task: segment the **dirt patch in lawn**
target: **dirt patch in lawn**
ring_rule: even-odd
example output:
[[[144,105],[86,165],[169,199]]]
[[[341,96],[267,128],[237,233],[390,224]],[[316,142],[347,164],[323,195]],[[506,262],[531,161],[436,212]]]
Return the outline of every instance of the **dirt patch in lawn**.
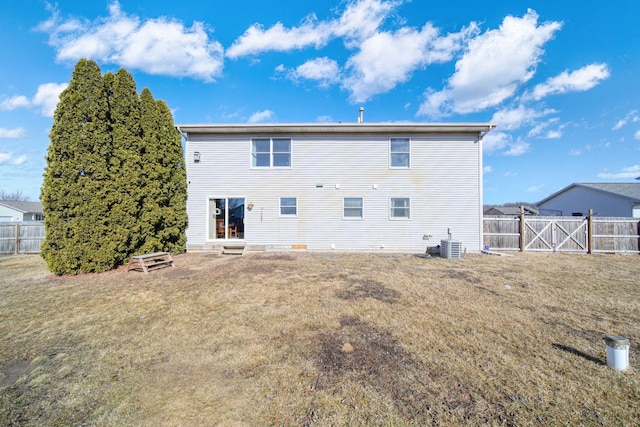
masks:
[[[469,255],[462,260],[423,258],[410,254],[377,254],[317,253],[302,251],[222,257],[208,252],[174,256],[176,268],[163,268],[147,274],[120,269],[105,273],[63,277],[51,276],[38,256],[0,256],[0,425],[141,425],[311,425],[315,426],[416,425],[612,425],[639,425],[640,352],[639,256],[601,255],[517,254],[513,257]],[[622,373],[607,367],[602,333],[626,336],[631,342],[629,371]]]

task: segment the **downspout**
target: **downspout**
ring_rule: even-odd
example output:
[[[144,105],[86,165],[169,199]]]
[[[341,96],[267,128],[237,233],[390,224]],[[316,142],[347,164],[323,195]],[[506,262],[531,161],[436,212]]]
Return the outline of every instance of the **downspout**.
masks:
[[[479,136],[479,140],[482,140],[486,134],[490,132],[493,129],[497,127],[497,125],[495,124],[489,124],[488,127],[489,129],[485,132],[480,132]]]
[[[481,252],[484,248],[484,182],[483,149],[482,140],[486,134],[496,127],[497,125],[493,124],[489,124],[487,132],[479,132],[478,145],[479,154],[478,159],[479,187],[480,210],[479,215],[480,222],[479,237],[479,241],[480,245],[479,249]]]
[[[180,127],[181,126],[175,125],[176,128],[181,135],[184,139],[185,143],[187,142],[188,138],[188,134],[182,131]]]

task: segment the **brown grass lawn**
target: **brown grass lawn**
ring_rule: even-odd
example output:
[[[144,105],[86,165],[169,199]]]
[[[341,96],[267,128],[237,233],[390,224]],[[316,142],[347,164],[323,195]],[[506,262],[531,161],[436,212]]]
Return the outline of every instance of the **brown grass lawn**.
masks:
[[[0,421],[1,425],[165,426],[219,425],[242,426],[269,425],[299,426],[418,425],[589,425],[625,426],[640,425],[640,256],[519,254],[512,257],[469,255],[463,260],[428,259],[409,254],[363,254],[284,252],[231,257],[195,253],[176,256],[176,266],[145,274],[121,269],[103,274],[62,277],[51,276],[38,256],[0,256]],[[623,373],[607,367],[602,332],[629,337],[631,369]]]

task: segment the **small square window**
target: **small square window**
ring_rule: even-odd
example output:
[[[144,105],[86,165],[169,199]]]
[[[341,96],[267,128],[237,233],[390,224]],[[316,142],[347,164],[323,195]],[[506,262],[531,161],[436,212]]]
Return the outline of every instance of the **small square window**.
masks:
[[[410,168],[410,142],[409,138],[390,138],[390,167],[395,168]]]
[[[363,198],[344,198],[343,205],[343,215],[345,219],[363,219]]]
[[[289,198],[282,197],[280,200],[280,216],[297,216],[297,198]]]
[[[391,198],[390,203],[390,214],[391,218],[403,218],[410,219],[410,198]]]

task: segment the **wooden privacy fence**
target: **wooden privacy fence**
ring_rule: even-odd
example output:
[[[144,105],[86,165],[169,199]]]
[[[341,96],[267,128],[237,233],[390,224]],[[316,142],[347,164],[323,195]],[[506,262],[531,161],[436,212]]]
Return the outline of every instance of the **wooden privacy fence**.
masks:
[[[0,254],[22,254],[39,253],[41,244],[45,237],[45,228],[43,222],[30,221],[28,222],[0,222]]]
[[[507,250],[557,252],[592,253],[640,253],[640,218],[596,217],[591,213],[585,217],[526,216],[522,214],[517,217],[493,216],[486,216],[483,223],[484,235],[484,246],[494,250]]]

